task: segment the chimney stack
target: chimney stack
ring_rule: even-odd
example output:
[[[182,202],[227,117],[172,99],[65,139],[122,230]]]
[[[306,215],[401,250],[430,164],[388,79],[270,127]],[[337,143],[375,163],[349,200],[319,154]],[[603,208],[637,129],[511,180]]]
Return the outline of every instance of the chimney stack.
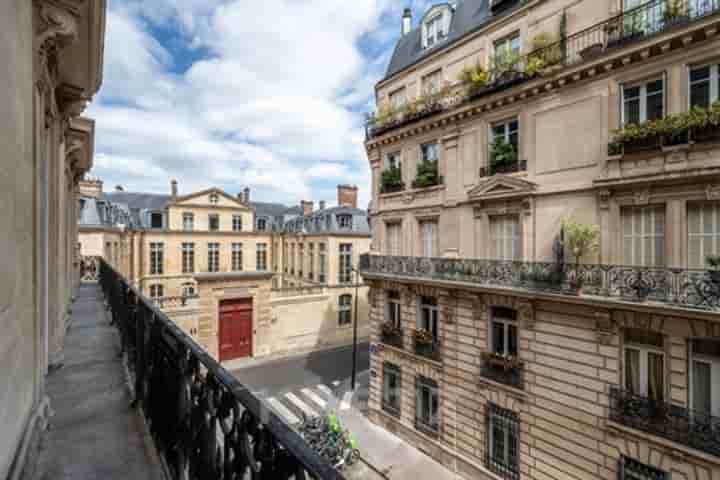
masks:
[[[250,189],[249,187],[245,187],[243,191],[243,202],[247,204],[249,204],[250,200]]]
[[[173,179],[172,179],[170,183],[171,183],[171,196],[173,199],[177,198],[178,194],[178,184],[177,180]]]
[[[319,200],[319,208],[320,210],[324,210],[326,206],[326,204],[325,200],[321,200],[320,202]]]
[[[358,188],[359,187],[345,184],[345,185],[337,185],[337,202],[339,206],[348,206],[353,208],[357,208],[357,202]]]
[[[401,36],[405,36],[411,31],[412,27],[412,12],[410,8],[405,8],[403,13],[401,29]]]
[[[122,192],[124,191],[124,187],[123,189],[122,185],[116,185],[115,187],[115,191],[118,192]]]
[[[312,201],[308,201],[302,200],[301,203],[301,207],[303,214],[303,216],[307,216],[312,214],[314,206],[314,202]]]

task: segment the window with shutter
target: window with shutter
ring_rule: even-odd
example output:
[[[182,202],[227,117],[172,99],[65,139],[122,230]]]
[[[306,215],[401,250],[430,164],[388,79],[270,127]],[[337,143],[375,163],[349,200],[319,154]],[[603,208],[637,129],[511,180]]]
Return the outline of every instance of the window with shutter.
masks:
[[[623,207],[621,212],[623,233],[623,263],[627,265],[648,266],[663,266],[665,259],[665,209],[664,205],[653,205],[649,206],[631,206]]]
[[[688,244],[688,267],[693,268],[701,268],[705,267],[705,259],[707,255],[720,253],[720,202],[705,202],[701,203],[692,203],[687,206]]]
[[[492,258],[499,260],[522,260],[522,241],[520,223],[518,215],[504,215],[490,217],[490,227],[491,243],[493,251]]]

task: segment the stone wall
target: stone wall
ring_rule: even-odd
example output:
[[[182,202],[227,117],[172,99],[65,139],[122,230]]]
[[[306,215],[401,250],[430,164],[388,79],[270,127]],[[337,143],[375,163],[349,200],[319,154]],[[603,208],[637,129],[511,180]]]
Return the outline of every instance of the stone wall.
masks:
[[[485,474],[486,432],[486,405],[490,402],[517,413],[520,419],[519,464],[521,479],[560,480],[598,478],[617,479],[619,458],[624,455],[671,473],[673,478],[694,479],[720,479],[720,459],[677,443],[608,421],[611,387],[621,385],[623,328],[638,327],[665,334],[666,395],[675,405],[686,406],[688,401],[687,358],[687,340],[694,336],[718,338],[714,322],[706,319],[657,315],[629,310],[610,310],[586,305],[525,299],[506,295],[377,282],[371,292],[371,341],[379,342],[379,327],[385,317],[385,290],[392,288],[402,291],[402,324],[405,334],[405,350],[381,344],[378,353],[371,356],[371,369],[378,374],[371,377],[370,406],[373,420],[407,439],[467,478]],[[481,354],[489,349],[488,331],[490,310],[493,306],[506,306],[519,311],[519,354],[525,368],[524,389],[514,388],[480,376]],[[420,294],[437,296],[441,313],[439,318],[442,361],[436,362],[411,354],[411,333],[416,321],[415,297]],[[435,438],[414,428],[415,398],[414,385],[417,374],[436,380],[440,390],[440,432]],[[383,411],[381,404],[383,361],[390,361],[401,367],[403,391],[400,418]]]

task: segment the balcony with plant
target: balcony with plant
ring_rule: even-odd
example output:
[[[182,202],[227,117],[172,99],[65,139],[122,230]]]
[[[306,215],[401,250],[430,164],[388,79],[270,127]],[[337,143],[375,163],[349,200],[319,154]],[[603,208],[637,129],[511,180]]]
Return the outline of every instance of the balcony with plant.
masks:
[[[526,162],[518,159],[518,155],[516,145],[508,141],[501,137],[497,137],[491,145],[490,152],[490,161],[489,166],[481,168],[479,176],[484,177],[499,174],[508,174],[526,170],[527,166]]]
[[[402,181],[401,169],[396,166],[391,166],[381,172],[380,185],[380,193],[392,193],[399,192],[404,190],[404,184]]]
[[[598,225],[586,225],[568,219],[564,219],[562,225],[561,244],[564,252],[573,258],[575,268],[571,267],[567,280],[571,293],[579,293],[582,289],[585,279],[580,270],[580,263],[583,258],[599,250],[599,243],[600,231]]]
[[[440,358],[439,351],[439,346],[437,340],[430,331],[423,329],[417,329],[413,331],[414,347],[414,351],[416,355],[434,360],[438,362]]]
[[[664,147],[670,147],[689,144],[713,142],[720,142],[720,102],[716,102],[707,108],[699,107],[693,107],[689,111],[638,124],[629,124],[613,131],[613,140],[608,147],[608,154],[612,156],[617,155],[626,155],[656,151]]]
[[[483,363],[480,374],[483,378],[512,387],[518,389],[524,389],[524,376],[523,363],[515,356],[502,354],[495,352],[483,352],[482,357]]]
[[[411,186],[415,189],[421,189],[441,185],[443,184],[443,177],[439,175],[438,162],[437,160],[423,160],[418,164],[417,169],[416,177]]]
[[[392,322],[386,321],[381,326],[381,339],[382,343],[398,348],[403,349],[403,330],[399,327],[393,324]]]

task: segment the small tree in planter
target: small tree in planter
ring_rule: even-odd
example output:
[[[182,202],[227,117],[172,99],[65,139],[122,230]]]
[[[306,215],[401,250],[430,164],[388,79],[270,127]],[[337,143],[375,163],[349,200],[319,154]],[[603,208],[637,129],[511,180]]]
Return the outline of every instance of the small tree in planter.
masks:
[[[388,191],[396,190],[402,186],[402,181],[400,168],[396,166],[393,166],[388,168],[381,173],[381,186],[383,192]]]
[[[711,254],[706,256],[705,260],[708,267],[708,273],[711,281],[717,285],[720,285],[720,255],[716,254]]]
[[[425,160],[419,163],[417,167],[417,173],[415,183],[415,187],[422,188],[433,186],[439,184],[438,165],[437,161]]]
[[[431,356],[433,351],[435,340],[434,336],[430,331],[423,329],[416,329],[413,333],[415,344],[416,353],[420,355],[427,356]]]
[[[517,152],[514,145],[501,137],[497,137],[494,141],[491,147],[491,166],[493,171],[510,168],[517,163]]]
[[[595,225],[585,225],[567,219],[562,222],[562,227],[564,234],[563,244],[566,252],[575,258],[575,276],[570,281],[570,285],[573,290],[578,291],[582,288],[584,280],[579,273],[578,266],[581,260],[585,255],[596,252],[599,247],[599,228]]]

